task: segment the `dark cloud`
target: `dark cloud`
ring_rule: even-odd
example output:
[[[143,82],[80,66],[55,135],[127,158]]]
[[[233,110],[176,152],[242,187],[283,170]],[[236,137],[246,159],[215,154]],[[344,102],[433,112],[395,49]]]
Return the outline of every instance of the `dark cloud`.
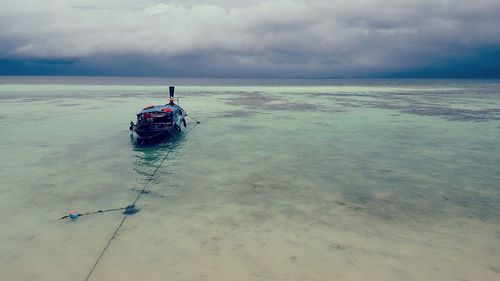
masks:
[[[55,0],[42,2],[34,0],[4,0],[0,14],[0,74],[66,74],[216,76],[333,77],[421,76],[500,77],[500,67],[488,62],[499,61],[500,31],[500,2],[496,0],[432,0],[412,0],[406,1],[384,0],[320,0],[304,1],[282,0],[260,1],[162,1],[114,0],[108,1],[84,0]]]

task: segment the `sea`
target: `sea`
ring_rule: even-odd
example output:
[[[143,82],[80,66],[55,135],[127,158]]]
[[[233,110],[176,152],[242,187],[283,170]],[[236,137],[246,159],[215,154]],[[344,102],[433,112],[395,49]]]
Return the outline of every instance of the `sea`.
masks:
[[[279,280],[422,280],[489,281],[500,280],[500,80],[360,79],[235,79],[96,77],[27,77],[0,76],[0,279],[13,281],[164,280],[238,281]],[[136,114],[147,105],[168,103],[168,85],[176,86],[176,102],[188,112],[187,127],[178,136],[142,145],[129,130],[129,123],[136,120]],[[121,209],[133,203],[136,199],[137,213],[125,215]],[[74,220],[65,217],[73,210],[82,215]]]

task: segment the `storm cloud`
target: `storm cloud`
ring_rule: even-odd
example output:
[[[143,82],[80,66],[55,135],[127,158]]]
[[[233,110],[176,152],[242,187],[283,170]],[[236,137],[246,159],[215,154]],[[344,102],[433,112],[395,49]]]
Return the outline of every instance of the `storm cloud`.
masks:
[[[112,0],[107,1],[55,0],[50,1],[24,0],[2,0],[0,14],[0,65],[0,73],[34,70],[61,72],[119,74],[147,74],[210,75],[336,77],[352,76],[417,75],[421,72],[436,75],[450,73],[460,76],[456,69],[464,69],[463,75],[482,76],[488,73],[492,76],[500,76],[500,2],[496,0],[412,0],[406,1],[384,0],[329,0],[296,1],[288,0],[254,1],[164,1]]]

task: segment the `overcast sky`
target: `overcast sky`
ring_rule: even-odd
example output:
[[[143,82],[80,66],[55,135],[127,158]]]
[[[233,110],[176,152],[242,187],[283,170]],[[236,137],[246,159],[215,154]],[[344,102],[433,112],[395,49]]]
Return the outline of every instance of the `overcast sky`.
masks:
[[[500,0],[313,0],[309,1],[275,0],[266,1],[228,0],[199,1],[103,0],[0,0],[0,74],[33,74],[174,76],[241,77],[500,77]]]

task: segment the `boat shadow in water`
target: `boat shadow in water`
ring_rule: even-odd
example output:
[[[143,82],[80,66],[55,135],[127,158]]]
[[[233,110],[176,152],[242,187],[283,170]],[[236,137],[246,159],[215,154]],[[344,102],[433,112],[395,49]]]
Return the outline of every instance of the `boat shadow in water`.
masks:
[[[131,141],[133,153],[133,169],[137,174],[137,182],[141,184],[131,190],[133,191],[150,196],[161,197],[165,197],[165,196],[148,188],[144,190],[139,186],[148,183],[153,184],[158,184],[164,176],[169,176],[171,173],[167,167],[173,165],[178,158],[180,149],[181,150],[186,139],[186,134],[180,133],[173,136],[158,138],[155,139],[146,143],[137,140],[137,138],[131,137]]]
[[[136,136],[131,132],[130,137],[131,142],[134,147],[156,146],[164,144],[176,144],[183,141],[185,138],[185,132],[179,132],[173,133],[169,131],[148,137],[140,137]]]

